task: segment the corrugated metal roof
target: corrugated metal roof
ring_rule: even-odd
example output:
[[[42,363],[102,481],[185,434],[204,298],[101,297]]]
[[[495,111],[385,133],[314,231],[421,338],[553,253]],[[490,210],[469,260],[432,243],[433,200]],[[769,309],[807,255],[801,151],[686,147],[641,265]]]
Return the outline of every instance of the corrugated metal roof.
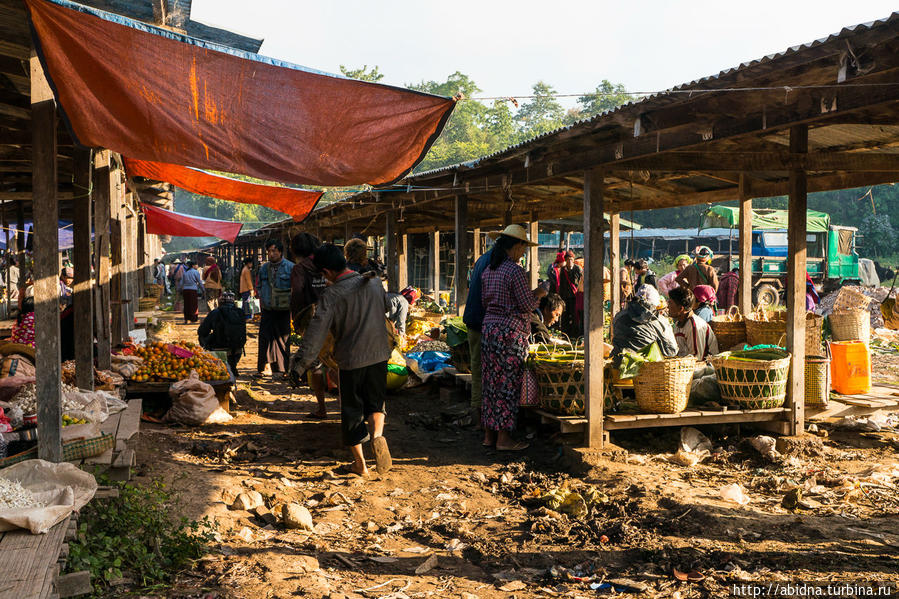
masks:
[[[470,161],[429,170],[411,175],[405,180],[412,180],[420,177],[424,178],[456,169],[461,167],[474,168],[480,163],[529,146],[563,132],[582,127],[587,124],[599,122],[618,112],[630,110],[639,105],[651,104],[664,99],[674,100],[685,91],[712,92],[728,88],[723,87],[694,89],[710,83],[717,83],[724,78],[735,75],[748,69],[841,39],[899,20],[899,12],[893,12],[887,17],[873,21],[843,28],[841,31],[807,43],[792,46],[783,51],[770,54],[758,59],[744,62],[737,66],[723,70],[716,74],[691,81],[622,105],[613,109],[512,145],[504,149]]]

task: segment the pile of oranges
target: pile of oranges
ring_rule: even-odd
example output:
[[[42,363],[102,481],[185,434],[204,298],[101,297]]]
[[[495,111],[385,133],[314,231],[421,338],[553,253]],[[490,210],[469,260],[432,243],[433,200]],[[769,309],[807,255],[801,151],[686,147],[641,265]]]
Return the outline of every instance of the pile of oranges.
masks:
[[[181,342],[170,344],[156,342],[141,346],[136,346],[132,353],[143,359],[143,363],[137,371],[131,376],[131,380],[138,382],[182,380],[188,378],[192,370],[197,371],[200,379],[206,381],[225,380],[229,378],[227,367],[223,362],[194,343],[186,342]],[[192,357],[181,357],[172,352],[170,345],[192,353]]]

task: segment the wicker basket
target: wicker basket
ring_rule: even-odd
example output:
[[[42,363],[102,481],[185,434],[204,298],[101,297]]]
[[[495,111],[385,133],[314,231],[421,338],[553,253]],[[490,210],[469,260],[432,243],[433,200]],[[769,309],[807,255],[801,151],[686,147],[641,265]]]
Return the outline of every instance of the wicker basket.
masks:
[[[720,350],[726,351],[738,345],[745,343],[747,339],[746,323],[737,305],[730,307],[726,316],[722,316],[716,317],[709,323],[716,337]]]
[[[164,286],[159,284],[147,284],[146,286],[144,295],[147,297],[157,298],[161,295],[164,290]]]
[[[634,379],[634,385],[637,405],[642,412],[649,413],[674,414],[682,412],[687,406],[691,381],[693,377],[696,361],[694,356],[667,359],[660,361],[642,363],[639,373]]]
[[[844,310],[832,312],[829,316],[832,336],[835,341],[861,341],[868,345],[871,336],[870,327],[870,313],[866,310]]]
[[[846,310],[853,310],[862,309],[867,310],[872,299],[864,294],[849,287],[841,287],[838,293],[834,304],[831,309],[832,313]]]
[[[728,352],[712,358],[711,362],[715,370],[722,399],[744,409],[764,409],[781,407],[784,403],[790,365],[790,354],[784,351],[774,350],[767,350],[766,354],[771,355],[775,359],[765,360],[753,360],[733,359],[746,355],[751,355],[756,352]]]
[[[574,359],[541,355],[529,357],[528,366],[536,374],[540,398],[540,408],[553,413],[572,416],[585,414],[584,391],[584,362],[582,352],[579,358]]]
[[[763,317],[758,313],[745,317],[746,335],[746,341],[750,346],[761,345],[781,345],[784,341],[786,334],[786,312],[774,312]],[[806,316],[806,355],[820,355],[822,351],[822,338],[824,317],[808,312]],[[724,348],[719,340],[719,348]]]
[[[140,311],[147,311],[151,310],[155,308],[157,304],[157,297],[144,297],[139,299],[138,307]]]
[[[830,359],[826,357],[816,356],[810,356],[806,358],[805,369],[805,406],[826,406],[829,398],[830,386]]]

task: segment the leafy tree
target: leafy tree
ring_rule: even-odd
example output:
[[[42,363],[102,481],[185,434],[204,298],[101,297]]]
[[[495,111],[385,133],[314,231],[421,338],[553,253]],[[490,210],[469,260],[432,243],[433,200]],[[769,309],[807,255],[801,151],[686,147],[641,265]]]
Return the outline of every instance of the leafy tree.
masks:
[[[520,126],[519,136],[521,140],[541,135],[562,126],[565,113],[564,109],[555,97],[556,91],[552,86],[542,81],[539,81],[532,86],[532,98],[521,106],[515,117]]]
[[[380,73],[379,68],[377,65],[373,67],[369,70],[368,65],[363,65],[363,68],[353,69],[349,69],[343,65],[339,65],[339,69],[344,76],[354,79],[371,82],[378,82],[382,80],[385,74]]]
[[[492,136],[494,146],[493,151],[512,145],[516,137],[516,122],[508,102],[504,100],[495,100],[492,107],[488,109],[486,117],[486,125],[488,133]]]
[[[456,106],[442,133],[416,171],[420,172],[466,161],[490,153],[495,144],[491,143],[490,135],[487,130],[487,122],[488,108],[480,102],[469,100],[461,100]],[[471,98],[481,91],[474,81],[468,76],[458,71],[448,77],[445,82],[425,81],[408,87],[423,92],[446,96],[454,96],[460,92],[464,98]]]
[[[888,214],[868,214],[861,222],[859,226],[859,233],[863,236],[865,248],[868,254],[877,257],[890,255],[896,253],[897,233],[891,223],[890,218]]]
[[[621,105],[629,102],[635,99],[633,95],[627,93],[623,84],[614,84],[605,79],[597,87],[593,93],[578,97],[579,110],[577,114],[579,119],[583,119],[612,110]]]

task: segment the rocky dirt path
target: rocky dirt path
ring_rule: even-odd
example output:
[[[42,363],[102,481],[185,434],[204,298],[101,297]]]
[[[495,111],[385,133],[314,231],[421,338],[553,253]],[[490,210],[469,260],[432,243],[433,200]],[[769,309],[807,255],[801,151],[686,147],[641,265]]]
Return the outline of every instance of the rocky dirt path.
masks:
[[[551,432],[531,427],[532,447],[521,455],[483,450],[461,398],[441,400],[435,388],[407,390],[389,398],[387,432],[396,467],[389,475],[363,480],[336,472],[350,457],[339,445],[337,398],[328,397],[329,420],[305,419],[315,401],[273,382],[254,383],[242,375],[233,422],[194,429],[141,425],[138,483],[160,477],[181,496],[177,514],[196,520],[208,515],[217,525],[219,539],[169,596],[245,598],[304,597],[462,597],[595,597],[599,591],[646,597],[719,597],[729,595],[731,584],[741,581],[899,581],[899,465],[896,433],[835,432],[781,445],[779,454],[761,455],[734,427],[703,429],[712,441],[709,455],[691,467],[665,459],[679,447],[679,430],[659,430],[612,438],[619,446],[599,456],[579,454]],[[312,530],[290,529],[270,513],[286,502],[304,506],[312,516]],[[258,491],[264,505],[250,510],[232,509],[237,495]],[[721,489],[736,483],[749,500],[745,506],[722,498]],[[255,365],[253,339],[240,366],[248,371]],[[194,327],[177,326],[172,339],[192,339]]]

